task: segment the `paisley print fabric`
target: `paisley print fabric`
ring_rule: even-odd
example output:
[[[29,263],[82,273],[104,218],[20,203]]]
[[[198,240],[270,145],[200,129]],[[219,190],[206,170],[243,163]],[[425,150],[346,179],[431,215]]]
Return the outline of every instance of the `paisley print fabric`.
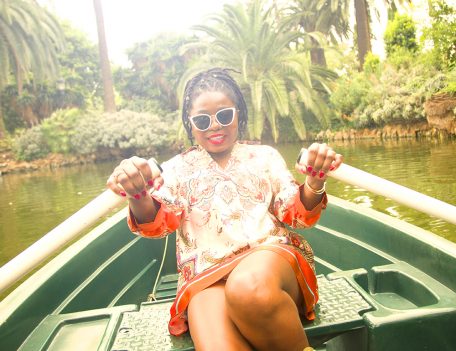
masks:
[[[153,199],[162,204],[153,223],[137,224],[130,212],[128,222],[132,231],[143,236],[155,238],[162,237],[177,230],[176,241],[177,264],[179,273],[178,290],[187,282],[208,269],[222,262],[227,258],[260,245],[275,244],[282,244],[294,246],[314,268],[313,254],[309,245],[297,234],[291,232],[285,224],[294,227],[310,227],[318,221],[322,209],[326,207],[327,199],[325,194],[321,203],[313,209],[307,210],[300,201],[298,185],[289,171],[284,160],[274,148],[263,145],[251,145],[236,143],[225,168],[221,168],[202,147],[195,146],[167,161],[162,164],[164,184],[159,191],[152,192]]]

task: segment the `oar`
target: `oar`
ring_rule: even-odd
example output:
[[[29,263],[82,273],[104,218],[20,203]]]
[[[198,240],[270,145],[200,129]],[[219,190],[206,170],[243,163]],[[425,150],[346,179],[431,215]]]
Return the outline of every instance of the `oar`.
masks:
[[[124,199],[114,193],[110,190],[106,190],[101,194],[67,219],[30,246],[10,261],[0,268],[0,292],[7,288],[45,260],[71,240],[109,213],[124,202]]]
[[[110,213],[124,202],[126,199],[115,194],[110,190],[106,190],[101,194],[82,208],[22,252],[10,261],[0,268],[0,292],[7,288],[45,260],[82,232]],[[162,168],[152,157],[148,162],[154,162],[162,173]]]
[[[124,199],[107,190],[93,200],[51,231],[6,264],[0,268],[0,292],[4,290],[22,277],[78,235],[123,203]],[[400,203],[428,214],[445,220],[456,225],[456,207],[368,173],[343,163],[337,170],[330,172],[329,176],[342,181],[365,189],[392,199]]]
[[[399,203],[427,214],[444,220],[452,224],[456,224],[456,206],[447,203],[384,179],[369,173],[348,165],[344,163],[336,170],[328,173],[328,175],[343,182],[351,184],[393,200]]]

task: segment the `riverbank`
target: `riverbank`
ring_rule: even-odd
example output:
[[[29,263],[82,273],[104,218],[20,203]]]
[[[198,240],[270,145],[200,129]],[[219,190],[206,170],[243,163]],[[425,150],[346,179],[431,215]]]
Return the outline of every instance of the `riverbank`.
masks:
[[[7,150],[0,152],[0,176],[5,174],[14,173],[32,172],[33,171],[45,169],[53,169],[70,166],[77,165],[94,163],[97,159],[95,155],[76,156],[57,154],[51,154],[44,159],[39,159],[31,161],[22,161],[16,160],[12,151]]]
[[[425,106],[427,116],[425,120],[413,123],[405,124],[398,123],[396,124],[391,123],[382,127],[361,129],[347,128],[339,130],[325,130],[307,134],[307,141],[337,141],[374,140],[408,139],[412,140],[429,139],[442,140],[456,138],[456,118],[455,114],[456,106],[456,99],[452,98],[440,98],[442,101],[436,99],[430,100]],[[98,161],[104,161],[116,158],[123,159],[122,151],[114,149],[105,150],[99,154],[81,155],[73,155],[49,154],[47,158],[30,161],[22,161],[16,160],[13,153],[10,149],[4,148],[2,152],[0,148],[0,174],[28,172],[46,168],[51,169],[75,165],[94,163]],[[180,147],[176,144],[169,147],[178,153]]]
[[[380,140],[399,139],[436,139],[440,140],[456,137],[456,122],[452,128],[453,129],[439,128],[425,121],[412,124],[388,124],[383,127],[370,129],[369,128],[359,129],[349,128],[341,130],[332,130],[328,129],[320,132],[308,135],[311,140],[325,141],[336,141],[380,139]]]

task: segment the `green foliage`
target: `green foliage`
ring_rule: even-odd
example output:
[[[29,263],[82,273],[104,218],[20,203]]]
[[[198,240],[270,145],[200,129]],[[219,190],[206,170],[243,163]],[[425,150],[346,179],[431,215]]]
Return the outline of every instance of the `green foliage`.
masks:
[[[5,126],[9,132],[14,132],[15,129],[24,127],[25,123],[22,119],[22,110],[29,107],[38,120],[46,119],[57,109],[63,109],[73,107],[82,108],[95,106],[101,95],[101,88],[97,50],[95,45],[89,43],[85,36],[80,32],[72,28],[67,24],[62,24],[64,38],[66,44],[64,50],[59,53],[58,57],[60,64],[59,81],[46,81],[38,84],[33,78],[32,83],[23,85],[21,94],[19,96],[17,84],[6,86],[1,95],[1,108]]]
[[[51,152],[56,153],[69,154],[72,150],[71,140],[78,132],[77,128],[79,123],[78,122],[82,114],[81,110],[73,108],[73,109],[55,111],[52,116],[44,121],[41,125],[41,130],[48,146]]]
[[[448,72],[445,76],[445,81],[446,85],[439,91],[442,92],[447,93],[451,95],[456,96],[456,68],[454,68],[454,69]]]
[[[48,155],[50,151],[49,147],[46,141],[40,126],[37,126],[30,129],[25,130],[15,137],[13,150],[14,150],[16,156],[19,160],[30,161],[35,159],[42,158]]]
[[[63,80],[65,85],[65,89],[59,97],[55,104],[58,108],[75,107],[83,108],[87,106],[92,108],[96,107],[97,98],[102,98],[102,87],[97,46],[87,40],[87,36],[67,23],[62,23],[63,32],[65,40],[65,50],[59,55],[60,69],[60,76]]]
[[[371,52],[369,52],[365,57],[365,59],[363,67],[363,72],[366,74],[373,74],[378,75],[380,72],[380,60],[379,56],[375,55]]]
[[[340,117],[344,120],[350,121],[351,125],[355,127],[372,127],[381,126],[387,123],[410,123],[425,120],[425,115],[423,106],[424,102],[434,94],[440,92],[455,92],[456,70],[446,72],[437,70],[426,62],[427,56],[408,56],[408,64],[397,64],[394,55],[379,65],[379,75],[370,75],[363,73],[353,73],[340,77],[331,98],[332,105],[338,112]]]
[[[24,131],[14,139],[14,148],[18,158],[27,161],[38,158],[45,157],[49,152],[80,155],[93,154],[103,155],[108,157],[120,153],[126,157],[135,154],[147,156],[169,146],[175,139],[179,117],[176,112],[161,116],[154,115],[149,113],[140,113],[124,110],[114,113],[86,112],[76,109],[56,111],[52,116],[40,125]]]
[[[414,53],[407,49],[398,47],[388,56],[387,62],[392,65],[395,69],[399,70],[400,69],[407,69],[412,68],[415,64],[416,66],[417,57]]]
[[[0,95],[0,100],[1,104],[0,107],[2,111],[1,112],[6,130],[10,133],[12,133],[17,129],[25,128],[25,123],[17,107],[16,101],[18,96],[16,86],[10,85],[3,90]]]
[[[350,116],[357,110],[361,110],[365,108],[368,102],[368,98],[372,88],[371,82],[367,79],[365,75],[357,73],[352,79],[346,76],[341,77],[338,81],[335,89],[330,98],[333,107],[344,116]]]
[[[60,27],[55,18],[45,9],[39,5],[37,1],[2,1],[0,15],[0,89],[13,82],[12,77],[18,85],[18,92],[21,93],[21,86],[31,78],[36,82],[42,82],[56,77],[58,69],[57,53],[63,48],[63,40]]]
[[[452,68],[456,67],[456,8],[450,4],[442,0],[429,0],[430,6],[429,13],[432,22],[430,28],[425,29],[423,36],[423,41],[430,41],[433,47],[432,52],[434,56],[433,64],[444,69]]]
[[[121,103],[118,106],[125,110],[129,110],[137,112],[146,112],[159,114],[161,115],[167,113],[162,109],[162,105],[159,100],[154,99],[144,98],[136,98],[132,99],[122,99]]]
[[[159,149],[168,146],[176,137],[178,117],[172,114],[163,119],[157,116],[149,113],[139,113],[127,110],[123,110],[115,113],[105,113],[101,115],[93,113],[87,114],[77,125],[77,132],[71,139],[71,147],[74,152],[80,154],[87,154],[100,152],[111,149],[119,150],[125,155],[141,154],[145,155],[154,153]]]
[[[142,101],[153,100],[160,110],[173,111],[178,108],[178,99],[176,95],[177,87],[179,81],[184,71],[188,68],[193,56],[191,50],[183,53],[181,48],[188,43],[194,41],[194,38],[180,35],[160,34],[148,41],[139,43],[132,48],[128,50],[128,55],[133,67],[132,69],[120,68],[114,71],[114,79],[126,103],[121,106],[125,109],[131,109],[137,111],[144,111],[148,104],[143,103],[137,105],[137,101]],[[157,110],[154,108],[146,110],[150,112]],[[133,104],[127,103],[132,100]]]
[[[416,28],[414,23],[412,19],[407,15],[401,15],[396,13],[393,21],[389,22],[385,31],[384,38],[385,46],[387,54],[390,55],[394,52],[399,48],[402,48],[413,52],[417,50],[416,35]]]

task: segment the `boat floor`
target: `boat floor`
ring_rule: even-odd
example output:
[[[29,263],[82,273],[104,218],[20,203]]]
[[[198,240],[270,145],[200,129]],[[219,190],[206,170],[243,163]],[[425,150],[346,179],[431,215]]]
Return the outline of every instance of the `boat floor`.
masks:
[[[135,305],[127,305],[73,313],[66,314],[50,315],[40,324],[21,347],[20,350],[109,350],[113,351],[140,350],[177,350],[194,350],[191,338],[188,333],[178,337],[170,335],[168,331],[169,310],[174,299],[177,283],[177,275],[173,274],[161,277],[156,294],[157,301],[143,303],[139,306]],[[360,293],[344,278],[328,279],[321,274],[318,279],[320,297],[316,309],[316,320],[304,322],[303,325],[312,345],[320,345],[319,350],[326,350],[323,342],[339,334],[353,331],[364,327],[362,313],[373,309],[372,305],[366,301]]]

